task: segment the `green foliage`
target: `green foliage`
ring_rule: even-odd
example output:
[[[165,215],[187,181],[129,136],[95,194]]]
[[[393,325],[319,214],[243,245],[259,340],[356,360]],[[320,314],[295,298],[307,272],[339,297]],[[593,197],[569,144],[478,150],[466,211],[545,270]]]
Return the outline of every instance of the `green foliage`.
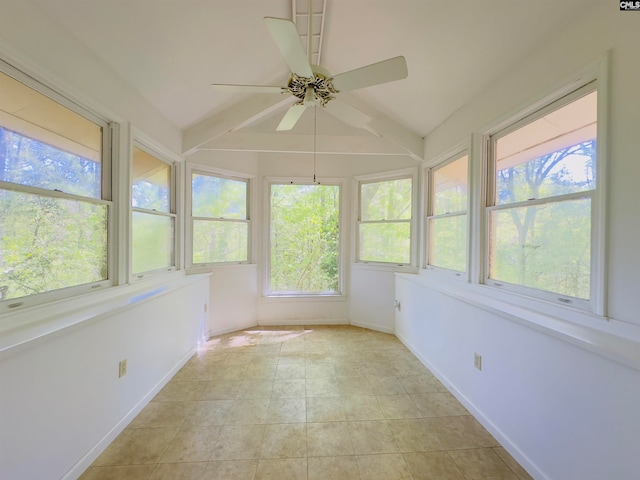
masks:
[[[457,212],[462,212],[467,210],[468,196],[468,154],[463,156],[445,165],[434,170],[431,189],[431,193],[433,200],[432,211],[432,215],[439,215]]]
[[[132,184],[132,207],[140,208],[162,212],[170,212],[170,195],[168,185],[157,185],[151,182],[142,180]]]
[[[360,191],[360,203],[361,207],[360,216],[361,221],[400,220],[407,220],[411,219],[412,211],[412,178],[402,178],[404,179],[389,180],[362,184]]]
[[[271,223],[270,290],[275,293],[339,293],[339,218],[340,190],[338,186],[328,185],[271,185]]]
[[[360,201],[359,248],[358,259],[362,261],[404,264],[410,263],[411,245],[412,187],[412,178],[403,178],[402,179],[388,180],[362,184],[360,188]]]
[[[595,163],[596,141],[592,140],[559,150],[513,167],[497,171],[497,204],[504,205],[530,199],[550,198],[549,203],[535,206],[505,208],[492,212],[490,220],[490,278],[588,300],[590,291],[591,223],[591,204],[588,198],[561,201],[553,200],[553,196],[590,191],[595,188]]]
[[[72,194],[94,198],[101,198],[101,164],[61,150],[35,139],[30,138],[0,127],[0,180],[12,183],[52,190],[57,190]]]
[[[240,221],[210,220],[193,220],[193,258],[192,260],[194,264],[206,263],[231,262],[246,262],[248,257],[248,223]]]
[[[360,249],[359,256],[359,260],[363,261],[402,264],[410,264],[411,233],[410,235],[411,221],[401,222],[360,223],[359,227],[359,243]]]
[[[103,280],[107,278],[107,207],[86,201],[56,198],[43,194],[24,193],[0,189],[0,289],[3,298],[14,298]],[[100,197],[100,165],[96,163],[10,131],[0,128],[0,179],[9,182],[51,190],[56,189],[89,197]]]
[[[210,175],[200,174],[193,174],[192,179],[192,213],[193,217],[236,219],[247,219],[247,182],[235,180]]]
[[[590,199],[580,199],[539,206],[493,212],[491,223],[493,227],[492,232],[495,238],[495,253],[491,262],[491,276],[512,283],[579,298],[588,299],[590,287]],[[528,215],[535,215],[535,221],[526,232],[526,237],[522,240],[512,216],[524,217]]]
[[[0,287],[6,287],[5,298],[14,298],[107,279],[107,230],[107,207],[89,203],[0,190]]]
[[[429,219],[429,264],[435,266],[461,272],[466,271],[467,235],[467,214],[449,216]]]
[[[248,242],[249,228],[247,210],[247,182],[219,177],[206,174],[192,174],[192,216],[198,218],[193,220],[192,234],[193,238],[192,263],[196,264],[205,263],[244,262],[248,261]]]
[[[174,221],[172,217],[141,212],[133,212],[132,217],[132,273],[146,272],[174,266],[173,244],[174,232]]]

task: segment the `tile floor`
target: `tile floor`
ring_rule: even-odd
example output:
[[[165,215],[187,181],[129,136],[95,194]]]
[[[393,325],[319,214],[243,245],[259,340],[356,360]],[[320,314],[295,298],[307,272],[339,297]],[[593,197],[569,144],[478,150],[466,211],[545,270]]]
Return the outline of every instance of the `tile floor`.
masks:
[[[81,480],[361,480],[429,479],[440,480],[527,479],[531,478],[478,422],[394,336],[350,326],[261,327],[212,338],[157,395],[82,476]]]

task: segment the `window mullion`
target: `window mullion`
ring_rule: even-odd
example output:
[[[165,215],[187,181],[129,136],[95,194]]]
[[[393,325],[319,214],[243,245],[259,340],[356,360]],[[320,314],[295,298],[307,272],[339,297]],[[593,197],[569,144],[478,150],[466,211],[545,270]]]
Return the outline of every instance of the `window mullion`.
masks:
[[[561,202],[566,201],[583,198],[592,198],[595,190],[590,190],[588,191],[584,191],[549,197],[546,197],[538,199],[534,199],[511,203],[492,206],[487,208],[488,212],[494,211],[535,206]]]
[[[463,215],[467,215],[468,212],[465,210],[461,211],[453,212],[448,212],[443,214],[427,216],[427,220],[437,219],[442,218],[447,218],[459,216]]]

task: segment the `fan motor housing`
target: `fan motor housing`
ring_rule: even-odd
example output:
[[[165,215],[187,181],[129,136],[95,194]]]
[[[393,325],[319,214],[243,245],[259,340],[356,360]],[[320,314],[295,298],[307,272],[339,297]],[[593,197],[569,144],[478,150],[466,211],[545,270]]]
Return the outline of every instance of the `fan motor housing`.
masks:
[[[313,65],[312,70],[315,77],[305,77],[299,76],[293,73],[285,90],[292,95],[300,99],[303,104],[308,88],[312,88],[316,100],[320,102],[322,106],[336,97],[332,95],[339,92],[333,87],[331,75],[329,71],[317,65]]]

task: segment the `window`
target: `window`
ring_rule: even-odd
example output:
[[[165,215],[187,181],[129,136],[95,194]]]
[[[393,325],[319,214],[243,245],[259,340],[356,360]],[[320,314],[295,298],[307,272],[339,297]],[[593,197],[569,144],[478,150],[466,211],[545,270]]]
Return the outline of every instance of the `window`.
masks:
[[[466,271],[467,255],[467,227],[468,189],[468,155],[465,154],[432,169],[430,177],[429,199],[427,224],[428,232],[428,265],[460,272]]]
[[[191,172],[191,206],[192,264],[229,263],[246,263],[249,259],[249,244],[248,181],[244,179],[225,177],[204,172]]]
[[[412,229],[413,177],[407,177],[363,182],[359,182],[359,209],[357,237],[357,261],[364,262],[391,263],[401,265],[411,264],[412,240]]]
[[[131,206],[132,204],[132,274],[142,278],[142,273],[164,269],[172,270],[175,266],[175,224],[176,220],[174,198],[174,170],[172,166],[159,159],[142,148],[133,146]]]
[[[10,74],[0,72],[0,300],[8,300],[7,308],[22,306],[24,302],[10,300],[66,289],[67,294],[100,286],[109,279],[108,256],[108,224],[110,200],[108,153],[104,151],[109,130],[105,122],[12,69],[1,67]]]
[[[270,207],[269,268],[267,293],[273,295],[326,295],[339,294],[341,290],[340,259],[340,186],[333,184],[291,184],[271,183],[269,187]]]
[[[550,105],[539,112],[491,136],[490,185],[488,203],[488,282],[494,285],[524,287],[523,291],[564,303],[577,305],[592,298],[592,259],[597,251],[592,244],[592,236],[598,216],[593,213],[598,204],[595,200],[599,189],[596,174],[597,114],[597,93],[594,85],[588,85]]]

